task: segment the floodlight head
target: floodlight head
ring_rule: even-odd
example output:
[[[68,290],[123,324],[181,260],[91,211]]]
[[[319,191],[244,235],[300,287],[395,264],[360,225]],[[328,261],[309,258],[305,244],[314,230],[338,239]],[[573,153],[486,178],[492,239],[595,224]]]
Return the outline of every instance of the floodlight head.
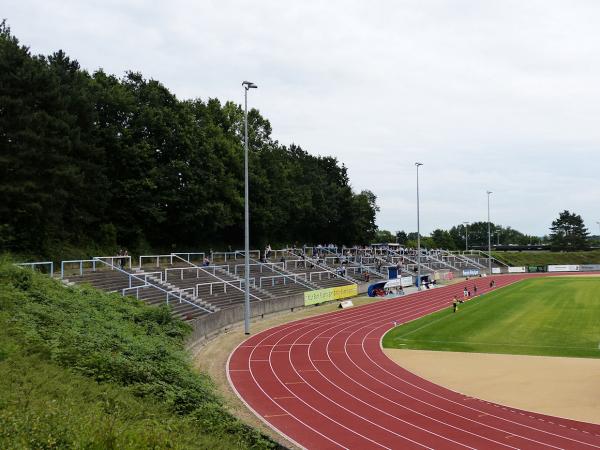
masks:
[[[255,83],[248,81],[243,81],[242,85],[244,86],[246,90],[253,88],[257,88],[257,85]]]
[[[493,193],[492,191],[487,191],[488,196],[489,195]]]
[[[418,167],[423,165],[423,163],[417,162],[415,162],[415,166],[417,166]]]

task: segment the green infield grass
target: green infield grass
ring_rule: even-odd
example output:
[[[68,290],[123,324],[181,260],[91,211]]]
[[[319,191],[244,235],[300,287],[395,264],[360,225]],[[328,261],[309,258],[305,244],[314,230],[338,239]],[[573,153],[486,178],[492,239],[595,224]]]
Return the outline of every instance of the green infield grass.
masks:
[[[478,297],[461,305],[456,313],[452,313],[451,298],[447,308],[419,319],[396,327],[388,332],[383,339],[383,347],[388,348],[417,349],[450,351],[558,356],[589,357],[600,358],[600,277],[549,277],[525,280]]]

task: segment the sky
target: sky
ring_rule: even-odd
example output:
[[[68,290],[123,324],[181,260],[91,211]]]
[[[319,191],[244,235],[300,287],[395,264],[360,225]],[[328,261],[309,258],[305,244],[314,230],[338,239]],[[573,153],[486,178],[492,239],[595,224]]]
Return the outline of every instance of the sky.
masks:
[[[249,104],[272,122],[273,137],[286,146],[294,142],[312,154],[336,156],[347,168],[354,190],[369,189],[377,195],[380,210],[376,221],[381,229],[416,231],[416,161],[423,163],[419,173],[420,189],[421,233],[487,218],[487,190],[491,193],[491,221],[534,235],[546,235],[552,222],[565,208],[581,215],[592,234],[599,234],[600,198],[600,2],[577,0],[480,1],[452,0],[290,1],[172,0],[168,2],[132,0],[75,1],[71,0],[2,0],[0,17],[6,19],[14,35],[34,53],[49,54],[61,48],[90,72],[100,68],[120,76],[130,69],[160,81],[181,99],[194,98],[243,101],[242,80],[254,81],[260,88],[250,91]]]

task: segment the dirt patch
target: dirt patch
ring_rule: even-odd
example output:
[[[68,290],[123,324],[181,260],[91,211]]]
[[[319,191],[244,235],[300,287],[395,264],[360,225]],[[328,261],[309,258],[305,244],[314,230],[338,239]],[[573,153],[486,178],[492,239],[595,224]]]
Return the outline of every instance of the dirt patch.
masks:
[[[385,354],[395,362],[410,371],[435,383],[467,395],[512,407],[565,418],[600,424],[600,359],[532,356],[430,351],[393,349],[384,349]]]
[[[194,366],[200,371],[209,374],[216,386],[225,399],[227,409],[242,421],[258,429],[286,447],[294,449],[294,445],[288,442],[280,435],[272,430],[253,414],[239,399],[229,384],[226,374],[226,364],[229,356],[236,346],[246,338],[242,322],[229,331],[214,338],[214,339],[192,349],[194,357]],[[312,307],[307,307],[299,310],[271,315],[251,323],[251,333],[255,334],[281,324],[337,310],[340,302],[331,303]],[[384,300],[377,298],[359,297],[351,300],[357,306]]]

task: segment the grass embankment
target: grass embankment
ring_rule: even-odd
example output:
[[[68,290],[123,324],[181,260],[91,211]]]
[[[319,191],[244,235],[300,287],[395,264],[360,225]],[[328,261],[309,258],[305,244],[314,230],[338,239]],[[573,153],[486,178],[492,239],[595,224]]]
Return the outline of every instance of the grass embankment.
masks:
[[[526,280],[484,295],[459,306],[457,314],[452,312],[451,307],[409,323],[396,327],[385,335],[383,341],[384,347],[393,348],[493,353],[522,354],[549,356],[600,357],[600,302],[597,295],[600,290],[600,278],[562,277],[551,277]]]
[[[194,371],[183,345],[190,326],[172,317],[167,307],[151,308],[136,300],[87,288],[65,288],[55,281],[0,260],[0,448],[183,448],[227,449],[238,448],[274,448],[274,443],[227,413],[209,378]]]
[[[592,250],[594,251],[570,252],[531,251],[515,252],[492,252],[494,257],[512,266],[516,266],[564,264],[600,264],[600,250]]]

